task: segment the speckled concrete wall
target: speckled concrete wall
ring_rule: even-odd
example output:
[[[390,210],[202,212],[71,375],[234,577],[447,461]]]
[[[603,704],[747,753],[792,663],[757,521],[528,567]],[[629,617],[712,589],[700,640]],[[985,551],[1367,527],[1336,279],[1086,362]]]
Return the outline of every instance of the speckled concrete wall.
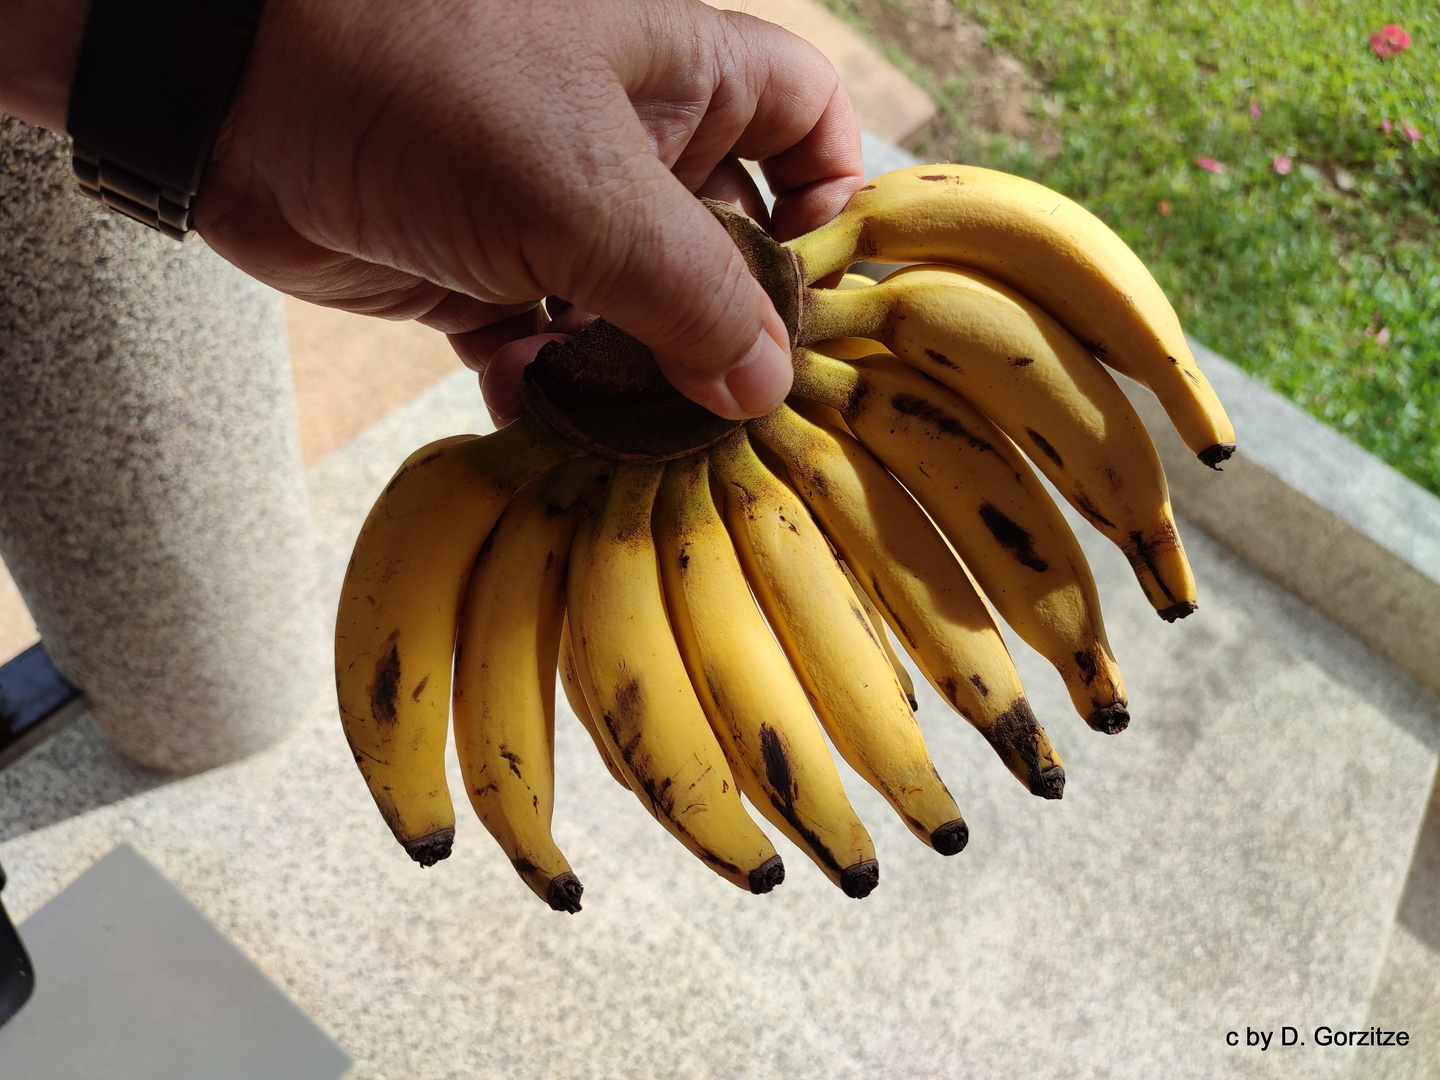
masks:
[[[280,296],[233,269],[196,240],[177,245],[79,197],[70,174],[68,140],[0,115],[0,549],[57,665],[90,699],[92,717],[121,751],[151,768],[190,772],[244,756],[277,739],[323,688],[327,632],[319,607]]]

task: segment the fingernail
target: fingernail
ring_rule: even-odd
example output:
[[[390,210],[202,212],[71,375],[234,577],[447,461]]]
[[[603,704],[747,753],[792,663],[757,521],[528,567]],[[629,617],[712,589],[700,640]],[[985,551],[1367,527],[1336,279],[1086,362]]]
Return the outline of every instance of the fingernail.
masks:
[[[727,373],[724,380],[726,388],[738,407],[750,416],[762,415],[776,409],[789,392],[793,376],[793,371],[788,344],[781,344],[773,334],[772,328],[767,327],[757,338],[743,359]]]

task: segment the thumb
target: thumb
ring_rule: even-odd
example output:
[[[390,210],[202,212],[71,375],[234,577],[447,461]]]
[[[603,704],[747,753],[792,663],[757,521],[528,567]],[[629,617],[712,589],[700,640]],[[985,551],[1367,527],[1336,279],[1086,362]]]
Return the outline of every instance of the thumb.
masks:
[[[571,268],[574,284],[567,298],[608,320],[649,346],[666,376],[683,394],[719,415],[738,420],[776,409],[788,393],[792,377],[788,331],[728,234],[703,205],[653,156],[641,153],[630,160],[629,176],[606,194],[604,213],[591,216],[597,230],[582,265]]]

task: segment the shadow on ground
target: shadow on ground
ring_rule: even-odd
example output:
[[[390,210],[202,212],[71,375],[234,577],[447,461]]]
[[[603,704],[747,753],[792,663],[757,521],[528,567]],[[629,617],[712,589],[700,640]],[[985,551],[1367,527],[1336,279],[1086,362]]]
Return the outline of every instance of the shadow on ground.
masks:
[[[142,768],[125,758],[111,747],[85,713],[0,772],[0,841],[7,840],[171,782],[175,776]]]

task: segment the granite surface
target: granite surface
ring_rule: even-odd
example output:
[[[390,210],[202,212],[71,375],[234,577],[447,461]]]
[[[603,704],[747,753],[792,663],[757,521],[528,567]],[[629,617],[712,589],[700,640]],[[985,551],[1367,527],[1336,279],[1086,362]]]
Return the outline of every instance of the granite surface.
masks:
[[[856,807],[876,838],[882,884],[866,901],[847,900],[778,835],[790,876],[773,894],[753,898],[720,881],[674,842],[609,778],[559,697],[556,835],[587,887],[583,913],[552,913],[521,884],[483,828],[462,811],[454,857],[427,871],[412,865],[389,836],[348,756],[330,701],[317,699],[286,741],[247,760],[173,782],[126,765],[82,721],[0,775],[0,857],[11,877],[6,903],[22,919],[121,840],[134,844],[357,1060],[352,1077],[415,1080],[468,1077],[1334,1077],[1370,1074],[1371,1055],[1385,1053],[1393,1075],[1434,1075],[1440,1064],[1434,1037],[1403,1051],[1226,1046],[1227,1031],[1365,1025],[1405,892],[1440,745],[1437,697],[1199,530],[1181,522],[1202,592],[1199,613],[1171,627],[1154,617],[1118,551],[1079,529],[1101,585],[1111,637],[1130,686],[1134,724],[1115,738],[1092,733],[1071,711],[1060,679],[1022,645],[1012,645],[1033,704],[1065,758],[1069,782],[1061,803],[1033,799],[922,683],[920,718],[936,760],[972,828],[968,850],[948,860],[917,844],[881,800],[841,767]],[[449,378],[314,467],[308,476],[325,592],[333,598],[360,518],[397,463],[424,440],[485,425],[472,374]],[[1392,978],[1391,1023],[1421,1025],[1424,1009]],[[1408,932],[1433,964],[1437,927],[1421,910]]]
[[[0,552],[57,666],[91,701],[93,719],[125,753],[149,766],[178,771],[200,770],[266,746],[283,733],[326,681],[322,626],[280,297],[220,259],[197,240],[178,245],[79,196],[71,171],[68,139],[0,116],[0,464]]]

